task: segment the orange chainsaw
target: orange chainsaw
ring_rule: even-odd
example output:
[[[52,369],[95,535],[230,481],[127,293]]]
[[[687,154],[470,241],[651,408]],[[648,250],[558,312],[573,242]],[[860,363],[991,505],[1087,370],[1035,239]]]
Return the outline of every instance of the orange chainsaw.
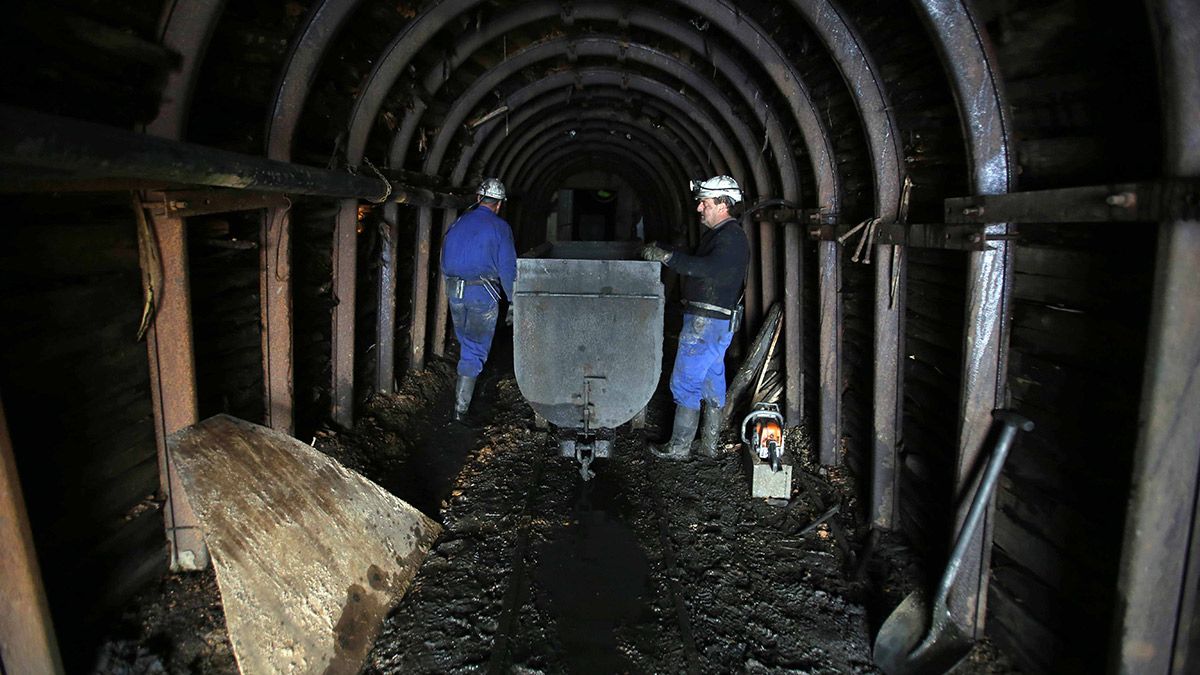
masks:
[[[769,462],[773,471],[778,472],[782,467],[783,442],[782,433],[784,421],[778,405],[770,403],[755,403],[751,411],[744,419],[742,425],[742,438],[752,452],[756,453],[760,460]]]

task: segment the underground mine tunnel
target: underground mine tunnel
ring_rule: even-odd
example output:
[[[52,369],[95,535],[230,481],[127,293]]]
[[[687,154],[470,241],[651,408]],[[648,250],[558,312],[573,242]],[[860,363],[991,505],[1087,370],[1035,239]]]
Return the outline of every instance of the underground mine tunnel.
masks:
[[[876,672],[889,621],[928,635],[929,611],[903,615],[907,595],[935,598],[949,560],[962,560],[948,590],[947,641],[968,652],[956,672],[1187,673],[1199,670],[1197,501],[1200,476],[1200,81],[1200,6],[1192,0],[737,0],[592,1],[360,0],[15,0],[0,23],[0,498],[0,672],[375,672]],[[564,345],[595,324],[595,302],[533,320],[499,326],[467,428],[450,420],[459,345],[449,323],[440,244],[484,177],[499,177],[509,192],[501,211],[519,251],[626,251],[609,262],[639,266],[643,241],[694,247],[702,235],[688,181],[731,175],[746,193],[740,223],[751,244],[742,325],[726,357],[726,376],[750,373],[729,411],[718,458],[668,462],[650,457],[644,444],[670,433],[674,408],[668,385],[680,329],[679,274],[661,269],[660,327],[636,311],[612,313],[597,373],[523,351],[549,334]],[[619,422],[591,481],[562,449],[561,429],[530,406],[526,375],[566,382],[580,411],[599,404],[610,371],[649,377],[645,411]],[[739,428],[754,402],[779,404],[789,476],[785,495],[752,496],[758,469]],[[1027,416],[990,494],[980,477],[997,444],[996,410]],[[569,275],[574,293],[596,299],[615,293]],[[978,492],[982,522],[954,547]],[[894,655],[902,668],[920,661],[906,646]]]

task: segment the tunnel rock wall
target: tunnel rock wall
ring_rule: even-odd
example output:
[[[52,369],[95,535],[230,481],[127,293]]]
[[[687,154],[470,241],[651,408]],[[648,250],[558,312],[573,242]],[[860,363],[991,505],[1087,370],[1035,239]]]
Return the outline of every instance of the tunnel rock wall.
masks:
[[[67,667],[77,670],[89,668],[96,637],[138,590],[159,577],[166,565],[153,418],[145,344],[136,340],[142,311],[136,232],[127,197],[0,198],[5,243],[0,249],[0,305],[5,309],[0,328],[0,390],[16,457],[49,603]]]

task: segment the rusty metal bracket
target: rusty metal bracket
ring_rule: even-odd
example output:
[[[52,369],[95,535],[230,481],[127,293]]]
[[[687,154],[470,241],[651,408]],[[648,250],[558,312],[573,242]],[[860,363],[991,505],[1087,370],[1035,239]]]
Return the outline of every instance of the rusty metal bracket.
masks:
[[[758,222],[793,223],[814,223],[819,226],[836,225],[837,214],[827,209],[798,209],[783,207],[768,207],[754,214],[753,219]]]
[[[151,198],[143,205],[155,216],[187,217],[192,216],[270,208],[282,208],[290,205],[290,200],[286,195],[238,190],[213,189],[215,190],[175,190],[149,193]]]
[[[981,226],[971,225],[915,224],[905,225],[894,223],[878,224],[871,244],[876,245],[892,245],[916,248],[931,248],[952,250],[975,251],[991,250],[987,242],[1002,237],[998,235],[985,235]],[[837,241],[856,226],[845,224],[823,224],[808,226],[809,238],[820,241]],[[1003,235],[1003,238],[1011,239],[1014,235]]]
[[[1158,222],[1170,220],[1190,220],[1200,218],[1200,178],[1176,178],[1151,181],[965,197],[949,198],[944,201],[945,222],[960,224],[1021,223],[1094,223],[1117,222]]]

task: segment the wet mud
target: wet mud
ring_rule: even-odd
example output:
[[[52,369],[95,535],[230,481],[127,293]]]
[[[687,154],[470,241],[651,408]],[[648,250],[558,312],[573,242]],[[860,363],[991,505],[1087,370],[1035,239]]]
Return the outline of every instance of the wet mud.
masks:
[[[675,463],[652,459],[643,448],[647,435],[656,439],[669,432],[672,410],[668,392],[660,391],[650,406],[646,431],[619,430],[611,459],[596,460],[594,480],[582,482],[576,461],[560,457],[552,432],[538,428],[510,372],[484,370],[472,410],[478,429],[451,423],[453,364],[437,361],[422,373],[408,374],[397,395],[376,397],[354,430],[320,432],[314,445],[436,518],[445,528],[398,608],[388,617],[364,667],[366,673],[492,672],[497,673],[873,673],[871,639],[887,614],[925,575],[912,552],[890,535],[870,543],[860,522],[850,476],[817,470],[803,429],[790,432],[785,442],[795,473],[793,499],[785,503],[750,498],[748,474],[733,430],[725,430],[723,458]],[[236,673],[210,573],[168,578],[131,609],[129,630],[107,644],[102,673]],[[955,672],[1008,673],[1016,670],[984,640]]]

